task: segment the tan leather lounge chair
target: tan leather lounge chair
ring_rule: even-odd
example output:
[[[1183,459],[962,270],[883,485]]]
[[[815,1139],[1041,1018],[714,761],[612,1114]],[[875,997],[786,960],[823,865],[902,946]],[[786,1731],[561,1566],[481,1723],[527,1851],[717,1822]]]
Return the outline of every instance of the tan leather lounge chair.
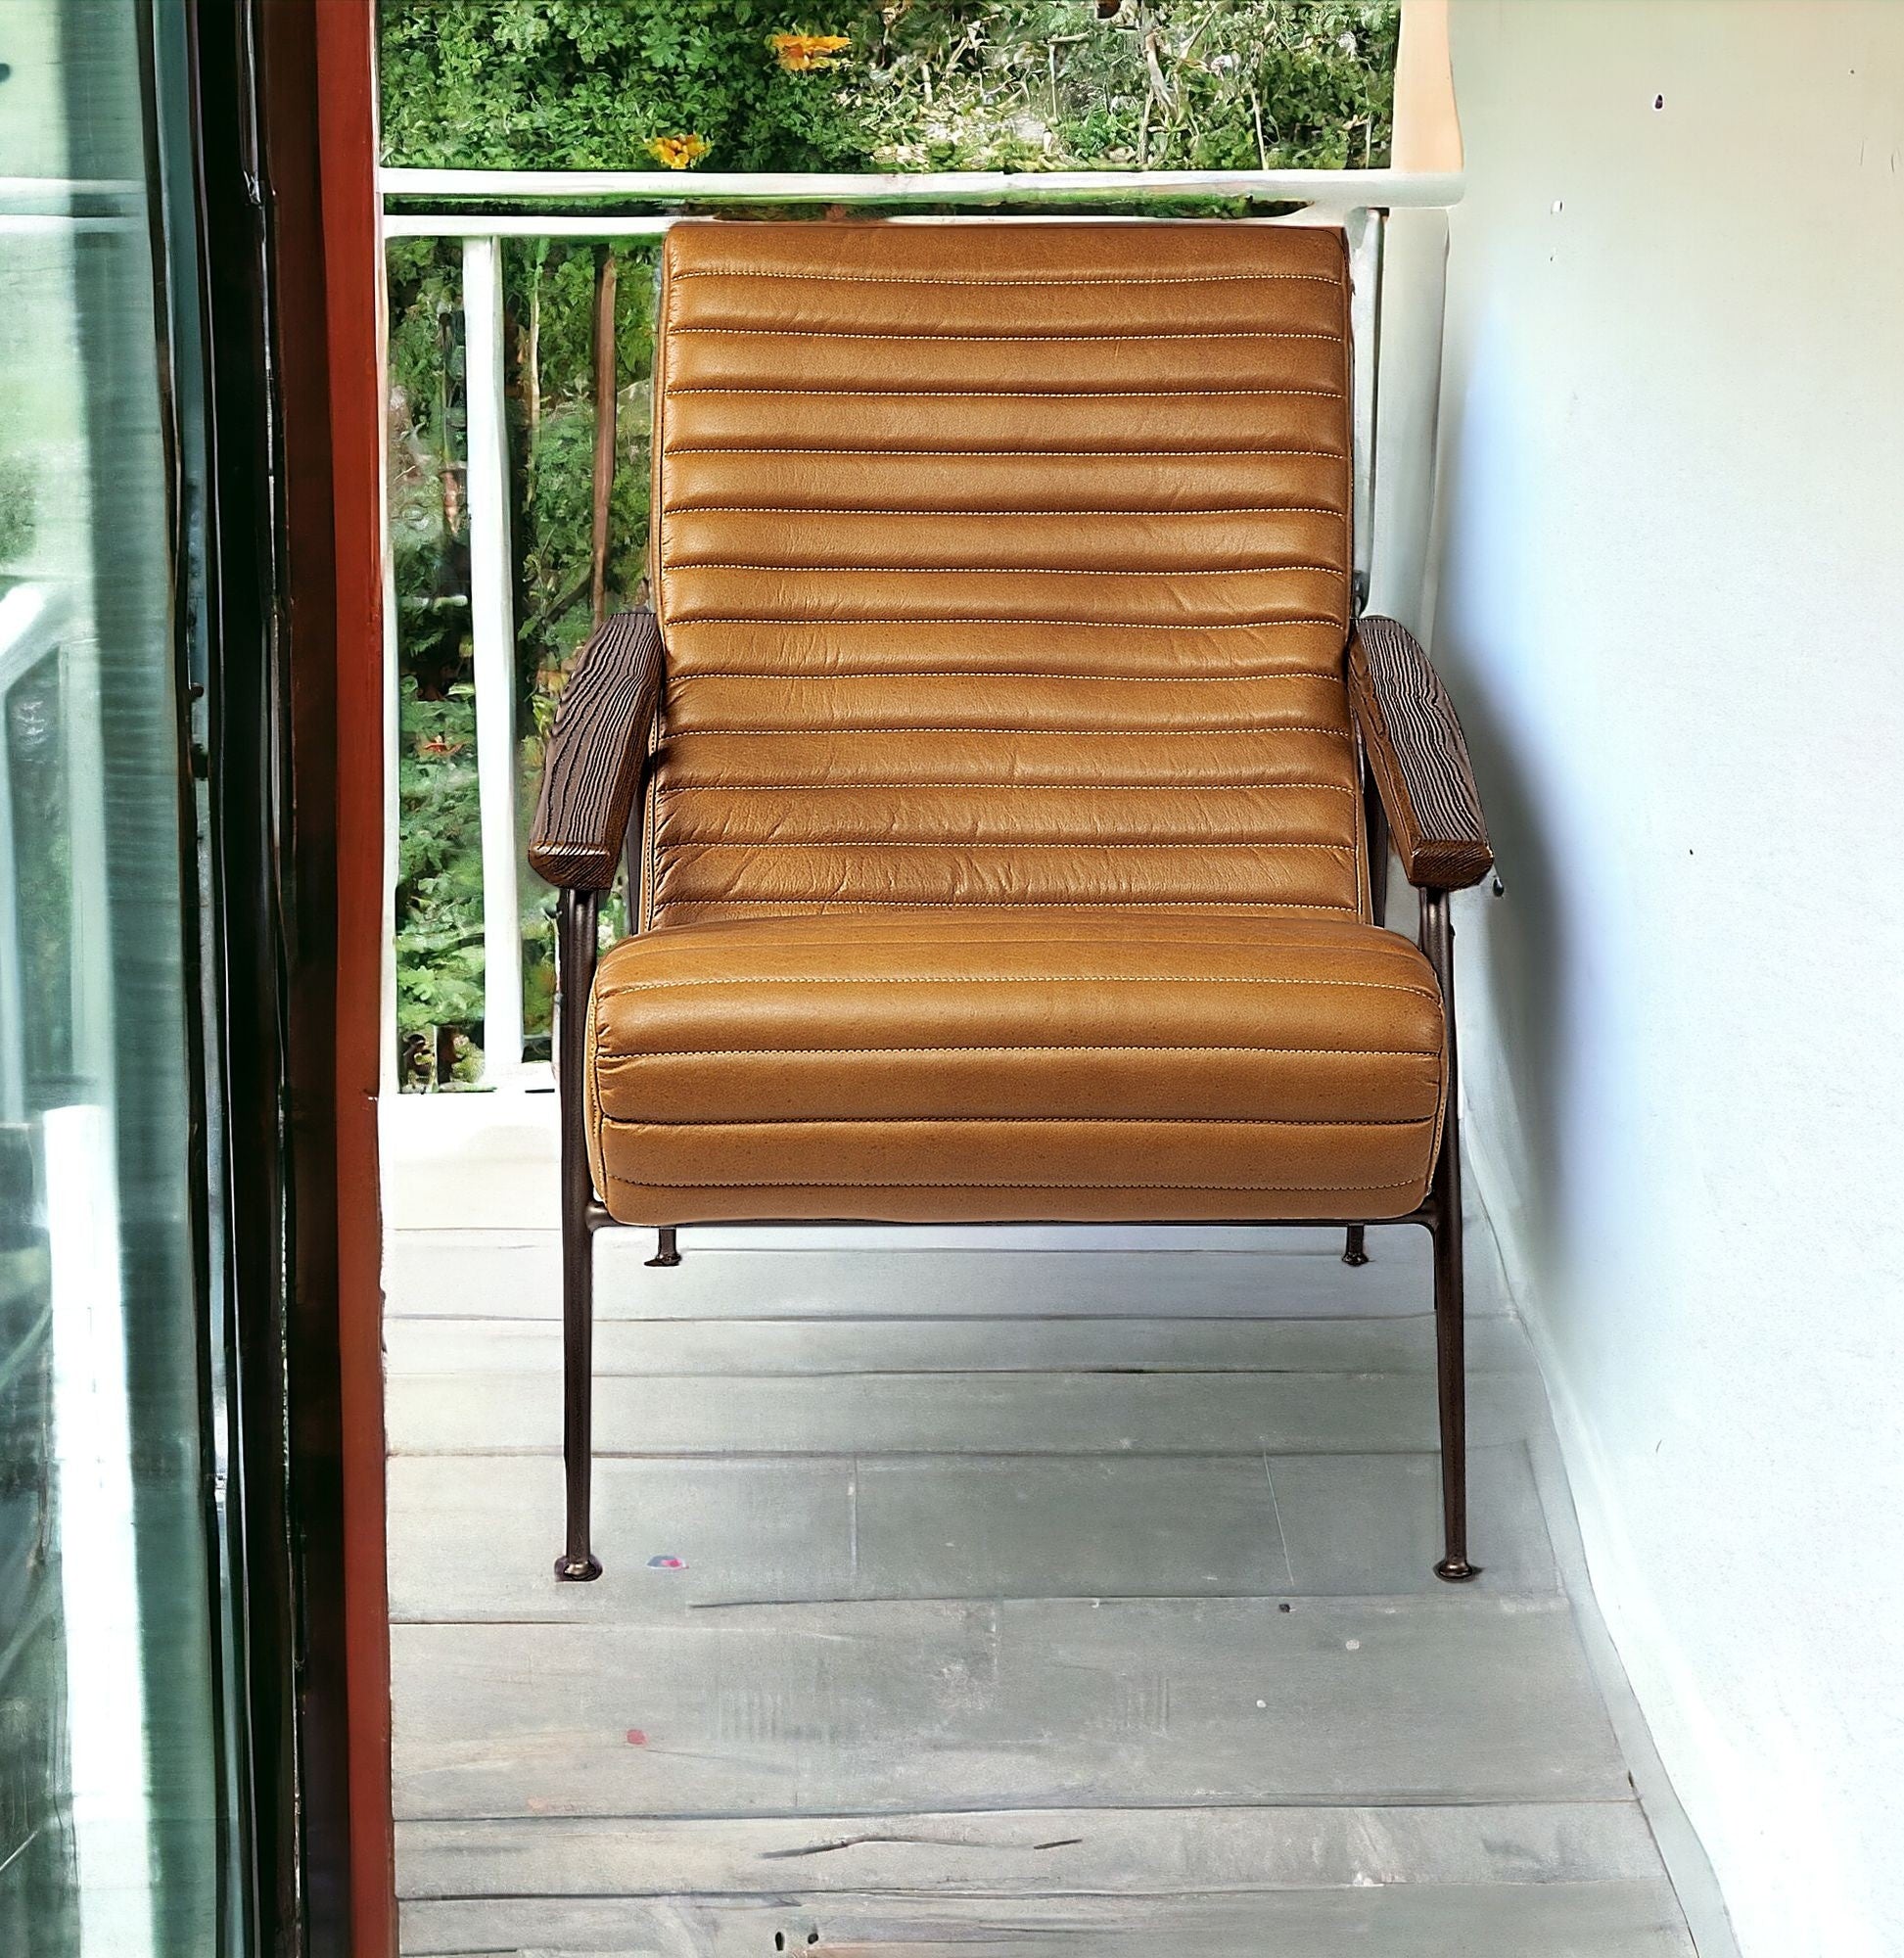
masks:
[[[1483,876],[1491,857],[1456,716],[1417,644],[1393,621],[1353,617],[1349,295],[1344,240],[1334,229],[1215,223],[699,223],[669,233],[658,327],[653,519],[655,608],[609,621],[562,694],[530,858],[562,892],[559,956],[568,1531],[559,1576],[589,1579],[592,1233],[608,1224],[660,1227],[659,1264],[676,1263],[675,1226],[730,1220],[1335,1222],[1359,1263],[1366,1222],[1414,1221],[1433,1232],[1446,1545],[1440,1576],[1466,1578],[1460,1202],[1449,893]],[[1421,900],[1421,949],[1380,927],[1390,838]],[[597,909],[626,843],[639,928],[597,957]]]

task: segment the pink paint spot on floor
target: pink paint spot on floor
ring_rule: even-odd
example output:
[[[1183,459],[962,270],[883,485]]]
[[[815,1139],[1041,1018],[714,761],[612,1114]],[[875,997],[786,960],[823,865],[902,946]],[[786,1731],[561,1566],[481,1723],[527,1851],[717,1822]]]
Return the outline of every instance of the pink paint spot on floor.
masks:
[[[644,1730],[632,1728],[627,1731],[626,1739],[627,1744],[632,1747],[644,1747],[647,1743],[647,1737]]]
[[[651,1569],[673,1571],[684,1570],[687,1566],[684,1560],[672,1556],[656,1556],[649,1559],[647,1567]]]

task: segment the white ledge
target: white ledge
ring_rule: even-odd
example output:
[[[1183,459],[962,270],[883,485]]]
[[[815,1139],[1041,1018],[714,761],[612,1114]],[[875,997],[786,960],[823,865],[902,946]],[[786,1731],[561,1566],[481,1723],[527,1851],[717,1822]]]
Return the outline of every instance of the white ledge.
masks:
[[[1046,201],[1061,198],[1207,196],[1322,205],[1337,210],[1449,207],[1461,200],[1464,184],[1463,173],[1392,170],[1091,171],[905,173],[768,173],[691,171],[542,171],[386,168],[378,175],[382,197],[498,204],[520,201],[630,200],[680,202],[868,203]],[[473,218],[424,218],[407,213],[388,221],[387,228],[448,230]],[[510,230],[528,214],[509,213]],[[494,218],[485,218],[485,228],[500,229]]]

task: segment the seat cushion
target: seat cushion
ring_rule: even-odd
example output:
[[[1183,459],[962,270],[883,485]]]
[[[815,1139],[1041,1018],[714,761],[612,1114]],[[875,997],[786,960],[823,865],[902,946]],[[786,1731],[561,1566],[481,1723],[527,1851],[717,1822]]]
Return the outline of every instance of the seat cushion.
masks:
[[[650,1225],[776,1218],[933,1221],[1383,1218],[1406,1214],[1424,1197],[1439,1142],[1446,1078],[1441,1000],[1431,967],[1406,939],[1355,919],[1078,910],[985,910],[963,907],[940,912],[762,916],[664,927],[621,942],[601,958],[591,1007],[588,1117],[595,1187],[615,1219]]]

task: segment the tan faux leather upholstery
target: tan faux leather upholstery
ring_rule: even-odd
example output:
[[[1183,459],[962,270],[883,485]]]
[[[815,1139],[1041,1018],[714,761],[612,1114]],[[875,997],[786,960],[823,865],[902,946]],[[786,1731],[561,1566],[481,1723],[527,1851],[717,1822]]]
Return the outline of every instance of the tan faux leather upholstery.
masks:
[[[1387,1216],[1418,1204],[1433,1161],[1444,1100],[1440,997],[1424,960],[1407,940],[1347,919],[1091,910],[1027,911],[959,910],[728,919],[628,939],[605,955],[596,980],[591,1144],[598,1189],[624,1221],[676,1222],[754,1217],[855,1217],[906,1220]]]
[[[662,301],[656,522],[658,609],[668,648],[667,737],[653,807],[651,922],[860,904],[1221,905],[1255,913],[1301,906],[1353,916],[1358,903],[1356,766],[1342,672],[1349,614],[1350,433],[1344,243],[1336,231],[1221,224],[835,225],[705,223],[670,232]]]
[[[647,799],[641,932],[602,960],[589,1123],[597,1187],[615,1217],[657,1224],[739,1217],[1011,1218],[1395,1216],[1418,1204],[1431,1175],[1441,1113],[1441,1017],[1433,974],[1412,947],[1368,925],[1359,769],[1344,675],[1351,572],[1348,297],[1342,237],[1330,230],[1215,223],[885,225],[698,223],[669,233],[659,330],[655,582],[667,675]]]

